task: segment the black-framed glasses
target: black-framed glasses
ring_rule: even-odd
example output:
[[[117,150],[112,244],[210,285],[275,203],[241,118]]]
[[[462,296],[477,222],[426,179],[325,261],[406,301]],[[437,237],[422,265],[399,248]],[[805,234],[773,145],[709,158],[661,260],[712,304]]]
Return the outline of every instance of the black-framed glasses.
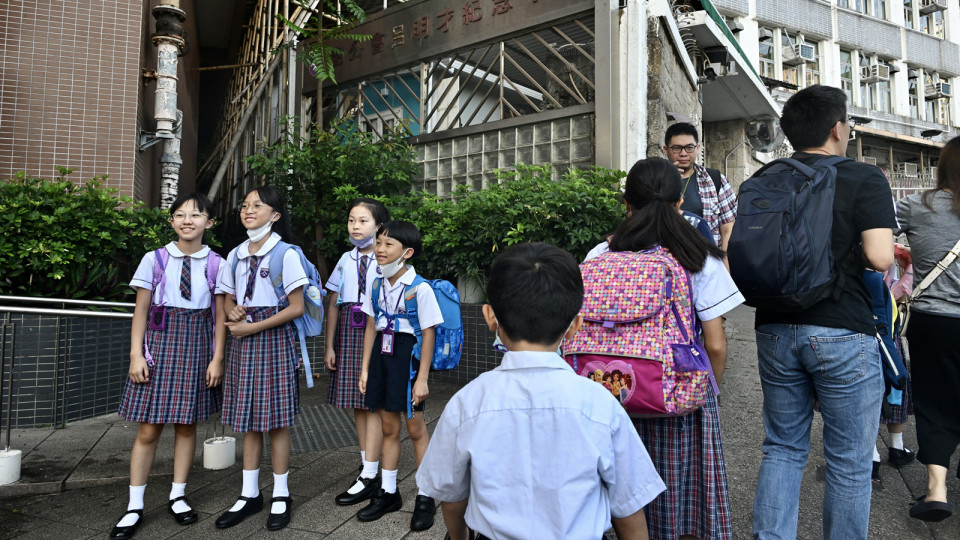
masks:
[[[690,144],[685,146],[677,145],[668,146],[668,148],[672,153],[679,154],[682,150],[689,154],[693,153],[697,148],[699,144]]]

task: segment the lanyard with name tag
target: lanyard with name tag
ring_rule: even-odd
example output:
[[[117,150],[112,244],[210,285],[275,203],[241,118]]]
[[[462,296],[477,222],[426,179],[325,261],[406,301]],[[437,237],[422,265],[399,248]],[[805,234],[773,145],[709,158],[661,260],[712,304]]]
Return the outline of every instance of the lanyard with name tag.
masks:
[[[384,314],[387,322],[385,328],[382,332],[381,354],[393,356],[394,344],[394,335],[398,325],[396,314],[399,312],[399,306],[403,299],[403,292],[404,288],[401,284],[401,289],[399,292],[398,298],[393,315],[390,315],[385,309]],[[383,298],[384,306],[386,306],[386,294],[385,289],[381,287]]]

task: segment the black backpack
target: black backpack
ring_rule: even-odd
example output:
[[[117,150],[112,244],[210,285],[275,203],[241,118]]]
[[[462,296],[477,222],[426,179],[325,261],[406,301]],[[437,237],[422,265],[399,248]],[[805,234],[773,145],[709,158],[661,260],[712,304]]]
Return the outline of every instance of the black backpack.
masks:
[[[850,158],[833,156],[820,160],[810,167],[792,158],[779,159],[767,164],[741,185],[738,198],[738,213],[728,246],[728,258],[732,277],[749,305],[758,308],[781,312],[795,312],[804,310],[835,293],[838,274],[831,250],[834,198],[836,187],[836,165]]]

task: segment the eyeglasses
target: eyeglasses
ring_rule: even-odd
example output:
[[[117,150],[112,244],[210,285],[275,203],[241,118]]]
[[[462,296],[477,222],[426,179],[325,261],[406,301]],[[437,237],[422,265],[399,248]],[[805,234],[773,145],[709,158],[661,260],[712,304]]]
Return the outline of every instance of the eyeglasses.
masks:
[[[173,214],[172,219],[175,221],[184,221],[188,215],[193,220],[198,220],[202,218],[207,217],[206,213],[197,212],[193,212],[188,214],[185,212],[177,212]]]
[[[255,212],[259,212],[262,208],[270,206],[262,203],[259,202],[251,204],[245,203],[240,204],[238,208],[238,212],[242,213],[246,211],[251,209],[255,211]]]
[[[697,148],[699,144],[690,144],[685,146],[677,145],[673,145],[667,148],[672,152],[678,155],[681,151],[685,151],[688,155],[689,154],[693,153]]]

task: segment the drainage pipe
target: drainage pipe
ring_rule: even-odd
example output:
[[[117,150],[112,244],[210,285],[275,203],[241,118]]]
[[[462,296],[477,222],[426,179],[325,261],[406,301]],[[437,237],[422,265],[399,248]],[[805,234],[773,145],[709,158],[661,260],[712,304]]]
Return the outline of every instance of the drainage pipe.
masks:
[[[179,0],[161,0],[161,3],[153,8],[152,13],[156,21],[156,31],[151,37],[158,50],[157,86],[155,96],[154,118],[156,122],[156,137],[164,139],[163,154],[161,161],[161,208],[167,209],[177,197],[180,166],[182,162],[179,153],[180,145],[178,124],[182,124],[177,106],[177,78],[178,58],[185,46],[185,36],[184,22],[187,14],[179,7]]]

